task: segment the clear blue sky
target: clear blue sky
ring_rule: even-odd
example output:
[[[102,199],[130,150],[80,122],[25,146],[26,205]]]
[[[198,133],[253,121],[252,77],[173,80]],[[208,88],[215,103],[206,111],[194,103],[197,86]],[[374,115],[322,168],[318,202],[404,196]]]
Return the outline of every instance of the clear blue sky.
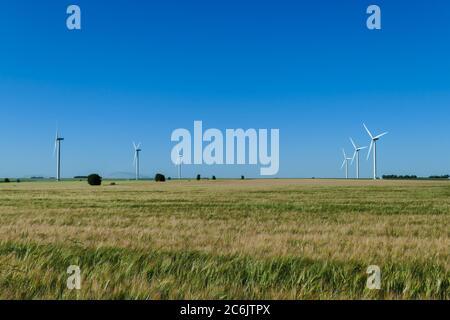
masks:
[[[341,147],[351,152],[350,135],[362,145],[369,142],[362,126],[363,121],[375,132],[387,130],[391,133],[379,144],[380,174],[392,173],[425,175],[450,173],[450,2],[444,1],[290,0],[236,0],[152,1],[130,0],[101,1],[96,0],[50,1],[1,0],[0,12],[0,176],[21,177],[32,175],[54,176],[53,140],[57,121],[66,140],[63,145],[63,177],[97,172],[107,176],[122,172],[133,172],[132,140],[143,142],[142,171],[145,176],[159,171],[174,177],[177,172],[170,160],[170,133],[177,128],[192,128],[194,120],[202,120],[207,128],[279,128],[281,137],[280,166],[279,177],[340,177]],[[259,167],[197,167],[184,168],[187,175],[258,176]],[[69,4],[78,4],[82,10],[82,31],[71,32],[66,29],[66,9]],[[382,31],[369,31],[366,27],[366,7],[377,3],[382,9]],[[370,162],[362,161],[362,176],[370,176]]]

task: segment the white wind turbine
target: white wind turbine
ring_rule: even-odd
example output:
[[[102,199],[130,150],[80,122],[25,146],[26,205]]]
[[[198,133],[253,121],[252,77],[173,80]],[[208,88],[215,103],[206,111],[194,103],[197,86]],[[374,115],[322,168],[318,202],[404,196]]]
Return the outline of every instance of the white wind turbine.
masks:
[[[371,139],[371,143],[367,157],[367,161],[373,148],[373,179],[376,180],[377,178],[377,141],[382,137],[388,134],[388,132],[385,132],[374,137],[365,124],[363,124],[365,129],[369,135]]]
[[[181,151],[178,147],[177,151],[178,157],[176,164],[176,165],[178,168],[178,179],[181,180],[182,176],[182,168],[183,160]]]
[[[56,156],[57,164],[57,173],[56,177],[57,181],[61,181],[61,142],[65,140],[61,136],[60,138],[58,128],[56,132],[56,133],[54,149],[54,156]]]
[[[135,152],[134,156],[134,160],[133,162],[135,166],[136,174],[136,180],[139,180],[140,178],[140,152],[142,151],[141,147],[141,143],[140,142],[137,146],[133,141],[133,145]]]
[[[358,180],[360,177],[360,170],[359,153],[360,151],[366,149],[367,147],[368,146],[362,147],[358,147],[355,143],[351,137],[350,140],[353,146],[355,151],[351,163],[352,165],[356,157],[356,176]]]
[[[348,162],[353,159],[352,158],[348,158],[346,154],[344,149],[342,149],[343,154],[344,158],[344,160],[342,164],[341,169],[341,171],[344,167],[345,165],[345,171],[346,179],[348,179],[349,178],[348,173]]]

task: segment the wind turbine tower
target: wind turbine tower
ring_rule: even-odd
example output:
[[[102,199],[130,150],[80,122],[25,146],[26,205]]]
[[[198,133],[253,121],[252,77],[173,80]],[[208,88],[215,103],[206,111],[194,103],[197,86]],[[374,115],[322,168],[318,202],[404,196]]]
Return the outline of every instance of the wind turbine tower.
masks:
[[[356,176],[358,180],[360,177],[360,170],[359,153],[360,151],[367,148],[367,146],[363,147],[358,147],[355,143],[351,137],[350,140],[353,146],[355,151],[351,162],[353,165],[353,163],[356,157]]]
[[[57,165],[57,173],[56,177],[57,181],[61,181],[61,142],[65,139],[59,136],[59,132],[57,130],[55,141],[55,146],[54,153],[56,153]]]
[[[133,144],[135,152],[134,158],[134,162],[136,173],[136,180],[139,180],[140,178],[140,152],[142,151],[141,147],[141,143],[140,142],[137,146],[133,141]]]
[[[182,155],[180,150],[178,150],[178,164],[177,162],[178,168],[178,179],[181,180],[182,176]]]
[[[344,167],[345,165],[345,174],[347,180],[349,178],[348,171],[348,162],[353,159],[352,158],[348,158],[346,154],[344,149],[341,151],[343,152],[344,160],[342,164],[341,169],[341,171]]]
[[[371,143],[369,149],[369,150],[367,157],[367,161],[369,158],[371,152],[373,148],[373,179],[376,180],[377,178],[377,141],[382,137],[388,134],[388,132],[385,132],[374,137],[365,124],[363,124],[365,129],[370,137],[371,139]]]

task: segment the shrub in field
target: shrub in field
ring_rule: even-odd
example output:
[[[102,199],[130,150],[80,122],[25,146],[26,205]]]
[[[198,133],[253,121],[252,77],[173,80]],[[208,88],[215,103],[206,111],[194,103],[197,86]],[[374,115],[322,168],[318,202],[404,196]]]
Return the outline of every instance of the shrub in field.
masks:
[[[155,175],[155,181],[158,182],[165,182],[166,180],[165,176],[163,174],[159,174],[159,173]]]
[[[201,180],[201,176],[199,173],[196,178],[198,182],[199,181]]]
[[[4,181],[5,183],[9,183],[10,181],[10,179],[9,178],[5,178]]]
[[[241,178],[241,180],[245,180],[245,176],[242,175]]]
[[[216,176],[212,176],[212,180],[216,180]]]
[[[96,174],[92,174],[88,176],[87,181],[88,179],[88,184],[92,186],[100,186],[102,183],[102,177],[100,175]]]

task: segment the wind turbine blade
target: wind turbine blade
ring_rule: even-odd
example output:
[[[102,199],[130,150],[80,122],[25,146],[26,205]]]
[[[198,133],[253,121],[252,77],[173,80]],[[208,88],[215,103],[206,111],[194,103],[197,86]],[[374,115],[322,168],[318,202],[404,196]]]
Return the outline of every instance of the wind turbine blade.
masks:
[[[384,132],[386,133],[383,133],[375,137],[374,139],[378,139],[388,134],[388,132]]]
[[[361,150],[367,149],[369,147],[366,146],[358,148],[359,152]]]
[[[358,149],[355,143],[351,137],[350,140],[355,150],[357,150]]]
[[[347,159],[344,159],[343,164],[342,162],[341,171],[343,169],[346,163]]]
[[[371,138],[371,139],[375,139],[374,138],[372,134],[369,130],[365,124],[363,124],[364,127],[367,132]]]
[[[53,156],[57,155],[56,154],[57,148],[57,146],[59,135],[58,128],[56,131],[54,145]]]
[[[367,159],[368,161],[373,147],[374,141],[372,140],[370,145],[368,154],[367,155]]]
[[[133,142],[133,146],[136,151],[137,147],[137,146],[135,142]]]
[[[347,157],[344,149],[342,149],[343,155],[344,155],[344,159],[348,158]]]
[[[353,165],[355,159],[358,151],[355,150],[354,154],[352,158],[351,163]]]

